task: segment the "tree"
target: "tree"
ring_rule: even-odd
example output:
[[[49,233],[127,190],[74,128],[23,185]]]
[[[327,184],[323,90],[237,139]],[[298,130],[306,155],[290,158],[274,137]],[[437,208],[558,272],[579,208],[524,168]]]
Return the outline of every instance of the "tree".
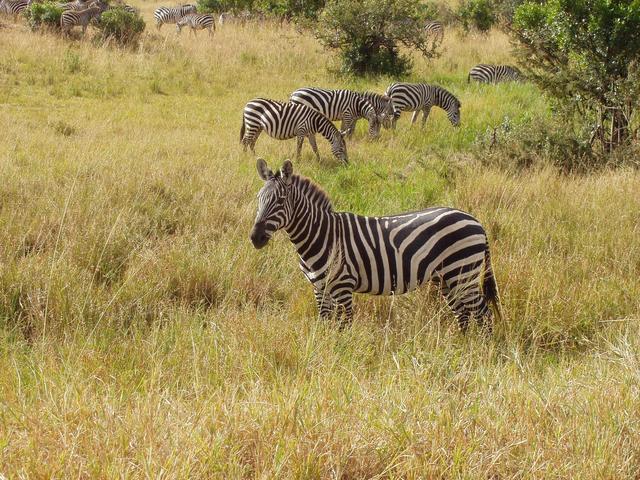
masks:
[[[412,63],[408,56],[400,53],[400,45],[415,49],[429,59],[437,56],[437,45],[430,40],[424,29],[427,12],[414,0],[333,0],[328,2],[318,21],[314,34],[326,48],[340,50],[344,70],[359,75],[370,73],[385,73],[393,75],[402,75],[410,70]]]
[[[632,118],[639,105],[640,81],[638,62],[640,55],[640,0],[552,0],[544,3],[527,2],[516,9],[512,31],[515,35],[522,66],[529,77],[548,93],[593,124],[592,143],[598,137],[607,153],[629,140]]]

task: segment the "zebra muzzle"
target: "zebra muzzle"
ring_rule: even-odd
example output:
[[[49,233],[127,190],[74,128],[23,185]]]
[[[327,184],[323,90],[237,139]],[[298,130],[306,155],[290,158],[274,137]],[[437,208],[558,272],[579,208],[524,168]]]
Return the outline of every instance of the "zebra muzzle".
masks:
[[[254,247],[257,249],[263,248],[268,242],[270,238],[265,229],[266,225],[262,223],[258,223],[254,225],[254,226],[250,235],[251,242],[252,242]]]

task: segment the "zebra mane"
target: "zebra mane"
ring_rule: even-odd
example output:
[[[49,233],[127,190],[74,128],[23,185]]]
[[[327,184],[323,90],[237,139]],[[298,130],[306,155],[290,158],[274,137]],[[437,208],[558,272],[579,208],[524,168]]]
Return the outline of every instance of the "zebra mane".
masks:
[[[333,207],[330,199],[325,191],[311,180],[305,177],[297,175],[292,175],[292,184],[299,192],[303,194],[322,209],[328,211],[332,211]]]

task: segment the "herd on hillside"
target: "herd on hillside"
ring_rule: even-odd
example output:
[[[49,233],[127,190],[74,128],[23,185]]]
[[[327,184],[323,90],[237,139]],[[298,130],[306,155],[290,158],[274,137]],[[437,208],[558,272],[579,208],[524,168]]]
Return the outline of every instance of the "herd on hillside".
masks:
[[[310,180],[293,173],[293,164],[288,160],[274,173],[262,158],[257,160],[258,176],[265,182],[258,194],[258,210],[250,236],[255,249],[264,247],[277,230],[284,229],[297,250],[302,271],[312,285],[320,318],[335,316],[344,323],[351,321],[353,293],[366,293],[380,295],[402,294],[428,282],[436,284],[456,318],[461,331],[466,331],[472,319],[486,331],[491,332],[494,316],[501,317],[500,299],[491,261],[487,234],[481,223],[469,214],[453,208],[439,207],[392,216],[366,217],[347,212],[335,212],[325,191]],[[413,112],[412,124],[422,111],[423,127],[433,106],[443,109],[452,125],[459,126],[461,103],[452,93],[439,86],[419,83],[392,83],[384,94],[315,88],[301,88],[293,92],[287,103],[258,97],[245,104],[240,135],[241,144],[253,152],[257,138],[263,130],[272,137],[282,140],[296,138],[298,158],[305,138],[319,159],[315,136],[318,132],[329,141],[334,156],[346,164],[348,160],[345,138],[352,136],[358,119],[367,119],[370,138],[378,137],[381,127],[394,129],[402,112]],[[216,26],[212,15],[197,14],[194,4],[159,8],[154,13],[158,30],[166,23],[189,27],[193,30],[207,29],[211,35]],[[79,25],[85,30],[92,17],[109,8],[102,0],[75,0],[65,4],[61,24],[65,32]],[[520,80],[523,76],[512,66],[480,64],[471,69],[467,79],[485,83]],[[15,15],[25,8],[31,0],[0,0],[0,12]],[[445,31],[440,22],[429,22],[425,28],[441,42]],[[219,24],[248,21],[248,16],[222,13]],[[136,10],[125,4],[117,4],[121,8]],[[340,131],[333,121],[342,121]]]

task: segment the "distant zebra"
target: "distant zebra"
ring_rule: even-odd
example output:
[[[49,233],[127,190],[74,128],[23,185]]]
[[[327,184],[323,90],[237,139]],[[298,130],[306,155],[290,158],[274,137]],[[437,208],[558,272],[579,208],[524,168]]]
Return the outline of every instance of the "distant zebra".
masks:
[[[387,88],[386,95],[392,98],[394,109],[394,116],[392,124],[393,129],[402,111],[413,111],[412,124],[416,122],[419,112],[423,112],[422,126],[424,127],[432,106],[437,106],[445,110],[452,125],[459,126],[460,120],[460,112],[461,104],[455,96],[443,88],[438,86],[425,84],[394,83]]]
[[[434,207],[422,211],[382,217],[366,217],[347,212],[335,212],[326,194],[310,180],[293,174],[292,164],[287,159],[279,172],[273,173],[264,160],[258,159],[257,166],[259,177],[266,182],[258,194],[257,216],[249,238],[256,249],[264,247],[278,230],[284,229],[298,252],[301,270],[312,284],[320,317],[327,318],[336,310],[349,322],[352,316],[352,293],[365,293],[377,295],[403,294],[429,282],[437,284],[457,318],[460,328],[465,332],[471,318],[492,331],[492,306],[497,318],[501,316],[498,290],[491,264],[487,235],[481,224],[467,213],[449,207]]]
[[[83,10],[87,8],[90,4],[91,2],[87,0],[74,0],[76,1],[72,1],[64,3],[58,3],[57,5],[62,8],[63,11],[68,10]]]
[[[160,7],[154,11],[154,17],[157,23],[156,25],[158,30],[160,30],[163,24],[175,24],[185,15],[198,13],[196,5],[188,4],[184,5],[170,8],[166,7]]]
[[[215,28],[215,23],[214,19],[211,15],[205,14],[188,14],[180,19],[176,24],[176,28],[178,33],[180,33],[183,26],[188,26],[191,28],[191,32],[196,33],[196,30],[203,29],[207,29],[211,37]]]
[[[289,103],[283,103],[262,98],[257,98],[248,102],[244,109],[240,138],[245,152],[248,145],[254,153],[255,143],[262,130],[275,139],[285,140],[297,137],[297,149],[296,158],[299,158],[304,138],[308,138],[310,144],[319,161],[320,157],[316,143],[315,134],[319,133],[330,142],[333,155],[344,163],[348,162],[346,146],[343,135],[330,120],[320,113],[308,106]]]
[[[100,14],[104,9],[96,2],[92,2],[89,7],[83,10],[69,10],[63,11],[60,20],[60,24],[63,34],[68,35],[71,29],[76,26],[81,26],[83,35],[85,34],[88,25],[92,18]]]
[[[226,23],[229,23],[233,21],[236,17],[230,12],[224,12],[220,14],[218,22],[221,26]]]
[[[114,9],[120,9],[125,10],[123,11],[136,15],[140,14],[139,13],[139,9],[130,5],[122,3],[117,3],[108,7],[109,10]]]
[[[7,14],[5,15],[13,16],[14,21],[17,21],[17,17],[25,10],[27,9],[31,2],[30,0],[2,0],[0,3],[0,12]]]
[[[342,120],[341,130],[346,132],[349,138],[355,129],[356,123],[359,118],[366,118],[369,123],[369,137],[374,138],[379,135],[380,127],[380,119],[371,104],[358,93],[350,90],[329,90],[318,88],[302,88],[293,92],[290,97],[290,102],[308,106],[321,113],[331,121]]]
[[[497,65],[479,64],[471,69],[468,76],[468,82],[473,79],[474,80],[483,83],[495,83],[509,81],[519,81],[522,77],[521,73],[517,68],[507,65]]]
[[[393,115],[393,104],[390,97],[386,95],[381,95],[374,92],[367,91],[358,93],[371,104],[382,124],[386,128],[390,128]]]
[[[426,33],[429,38],[433,38],[433,45],[439,44],[443,42],[444,36],[444,28],[443,24],[439,21],[430,21],[426,23],[424,28]]]

